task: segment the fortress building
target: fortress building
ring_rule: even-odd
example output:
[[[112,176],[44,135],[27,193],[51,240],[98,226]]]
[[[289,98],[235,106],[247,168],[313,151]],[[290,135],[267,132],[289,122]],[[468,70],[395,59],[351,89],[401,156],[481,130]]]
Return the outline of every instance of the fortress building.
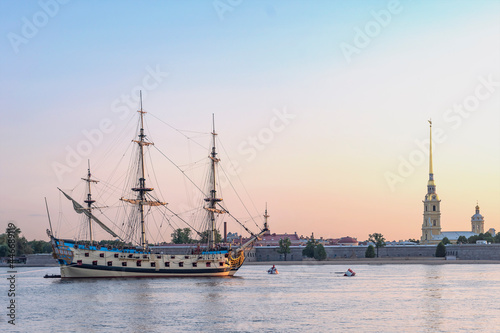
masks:
[[[429,119],[430,128],[429,159],[429,178],[427,186],[427,193],[423,202],[424,208],[422,230],[421,243],[426,244],[435,243],[434,239],[438,238],[441,233],[441,218],[440,205],[441,201],[436,192],[436,186],[434,180],[432,157],[432,123]]]
[[[422,235],[420,240],[420,244],[438,244],[443,238],[447,237],[452,242],[456,242],[460,236],[464,236],[467,238],[480,233],[484,233],[484,217],[480,214],[478,204],[476,207],[476,214],[471,217],[471,231],[457,231],[441,232],[441,218],[440,205],[441,201],[436,191],[436,187],[434,179],[432,153],[432,123],[429,119],[430,129],[429,160],[429,179],[427,185],[427,193],[423,201],[424,207],[422,229]]]
[[[478,204],[475,206],[476,212],[471,218],[471,224],[472,232],[476,233],[477,234],[484,233],[484,219],[482,215],[480,213],[480,208]]]

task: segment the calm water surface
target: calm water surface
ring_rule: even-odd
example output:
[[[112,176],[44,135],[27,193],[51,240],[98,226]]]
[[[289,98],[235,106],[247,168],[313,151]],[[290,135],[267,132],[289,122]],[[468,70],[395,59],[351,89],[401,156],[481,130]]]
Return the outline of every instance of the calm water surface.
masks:
[[[358,274],[351,279],[336,273],[350,268],[336,265],[308,266],[278,266],[280,275],[267,275],[267,266],[243,266],[234,278],[201,278],[85,280],[62,281],[58,279],[43,279],[44,274],[59,274],[59,268],[18,268],[16,287],[16,327],[7,324],[8,286],[5,276],[6,268],[0,268],[1,309],[0,331],[37,332],[303,332],[311,331],[322,332],[356,331],[369,332],[500,332],[500,265],[371,265],[349,266]]]

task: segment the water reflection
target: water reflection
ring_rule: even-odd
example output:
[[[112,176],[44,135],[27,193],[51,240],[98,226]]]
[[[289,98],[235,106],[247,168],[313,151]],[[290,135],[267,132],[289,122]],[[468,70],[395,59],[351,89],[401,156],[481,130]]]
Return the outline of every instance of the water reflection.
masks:
[[[427,331],[441,331],[443,323],[442,303],[443,291],[443,265],[425,265],[423,286],[424,316],[423,321]]]
[[[202,280],[196,283],[197,286],[202,286],[213,287],[221,285],[226,282],[225,281],[219,278],[204,278],[207,280]]]

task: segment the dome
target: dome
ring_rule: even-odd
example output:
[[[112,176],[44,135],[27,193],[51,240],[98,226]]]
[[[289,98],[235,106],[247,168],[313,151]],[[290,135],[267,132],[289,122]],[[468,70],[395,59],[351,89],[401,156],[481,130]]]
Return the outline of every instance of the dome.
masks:
[[[471,221],[481,221],[481,223],[484,219],[482,215],[480,213],[480,208],[477,204],[475,208],[476,210],[476,214],[475,214],[471,217]]]
[[[482,215],[478,213],[477,213],[473,215],[471,219],[473,221],[483,221],[483,219],[484,219]]]
[[[438,196],[436,193],[431,193],[433,194],[426,194],[425,199],[425,201],[439,201],[439,197]]]

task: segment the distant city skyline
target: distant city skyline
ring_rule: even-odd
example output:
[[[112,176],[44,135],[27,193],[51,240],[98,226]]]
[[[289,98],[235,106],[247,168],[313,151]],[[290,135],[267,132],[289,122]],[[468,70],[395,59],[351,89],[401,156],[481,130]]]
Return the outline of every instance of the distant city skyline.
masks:
[[[62,237],[74,237],[79,219],[56,188],[74,189],[87,174],[87,159],[91,160],[93,176],[107,180],[134,135],[139,90],[143,90],[148,132],[157,147],[185,167],[207,156],[212,113],[216,120],[216,130],[223,146],[217,148],[250,213],[261,226],[267,201],[271,231],[281,233],[313,234],[327,238],[354,237],[363,242],[372,233],[382,233],[387,240],[419,239],[422,233],[422,207],[428,179],[428,119],[433,121],[433,168],[441,204],[441,229],[468,231],[478,201],[486,228],[500,229],[500,42],[499,1],[375,1],[365,2],[275,1],[119,2],[92,3],[51,0],[37,2],[0,2],[1,32],[0,96],[3,103],[1,158],[0,225],[4,230],[8,221],[14,221],[28,239],[47,239],[45,231],[48,227],[44,197],[49,201],[52,221]],[[192,206],[193,196],[173,166],[163,159],[155,168],[163,197],[174,210]],[[255,232],[257,228],[226,183],[222,192],[227,206]],[[232,224],[227,230],[246,236],[244,229]]]

